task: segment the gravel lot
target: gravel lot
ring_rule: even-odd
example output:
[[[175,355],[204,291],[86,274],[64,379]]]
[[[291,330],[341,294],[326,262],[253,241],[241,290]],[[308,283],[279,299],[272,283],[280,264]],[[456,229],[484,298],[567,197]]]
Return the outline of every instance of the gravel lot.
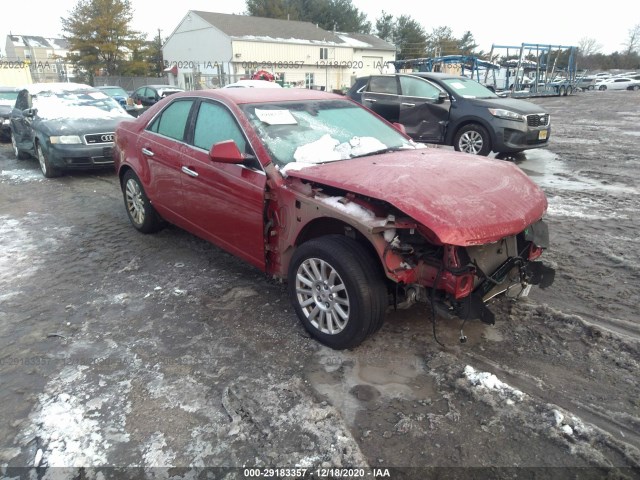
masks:
[[[152,477],[195,476],[197,471],[162,469],[156,467],[297,467],[315,471],[320,467],[390,468],[392,478],[425,478],[425,467],[436,477],[544,478],[578,475],[582,478],[640,478],[640,235],[640,147],[640,92],[582,92],[573,96],[531,99],[551,111],[553,131],[549,148],[528,152],[514,161],[544,189],[549,199],[548,219],[552,245],[544,258],[557,269],[556,284],[518,303],[498,302],[496,326],[469,323],[463,328],[469,342],[459,344],[460,322],[437,319],[437,345],[426,306],[389,313],[384,328],[355,350],[336,352],[307,337],[288,302],[285,287],[217,248],[173,226],[155,235],[139,235],[128,222],[114,172],[75,174],[45,181],[34,159],[17,161],[8,144],[0,145],[0,413],[0,476],[37,475],[19,467],[74,467],[66,473],[104,479],[106,471],[81,467],[138,467]],[[244,470],[210,470],[209,478],[243,478]],[[36,474],[51,479],[58,470],[50,469]]]

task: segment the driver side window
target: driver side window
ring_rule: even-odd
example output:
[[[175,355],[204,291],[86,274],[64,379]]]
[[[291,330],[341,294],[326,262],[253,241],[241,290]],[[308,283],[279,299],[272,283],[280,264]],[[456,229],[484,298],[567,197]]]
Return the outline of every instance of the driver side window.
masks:
[[[247,143],[241,130],[232,114],[223,106],[215,103],[207,102],[202,102],[199,108],[194,131],[193,145],[208,151],[216,143],[228,140],[233,140],[236,144],[241,152],[247,153]]]

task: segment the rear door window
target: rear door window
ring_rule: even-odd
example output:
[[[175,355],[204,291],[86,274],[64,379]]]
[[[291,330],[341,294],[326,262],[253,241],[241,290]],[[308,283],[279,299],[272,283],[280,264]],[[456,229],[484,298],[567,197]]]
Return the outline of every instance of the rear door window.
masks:
[[[395,76],[375,76],[370,79],[368,90],[373,93],[378,93],[391,94],[395,95],[399,94],[398,89],[397,81]]]
[[[182,100],[171,103],[152,123],[147,129],[151,131],[180,141],[184,141],[187,122],[194,101],[191,99],[187,100]]]

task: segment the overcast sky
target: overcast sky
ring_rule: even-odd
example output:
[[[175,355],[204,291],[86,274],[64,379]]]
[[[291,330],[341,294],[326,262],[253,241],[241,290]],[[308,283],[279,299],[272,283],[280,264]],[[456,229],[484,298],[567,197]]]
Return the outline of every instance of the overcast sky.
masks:
[[[366,14],[373,25],[383,9],[395,16],[409,14],[423,25],[428,33],[435,27],[448,26],[452,29],[454,36],[459,37],[467,30],[471,31],[479,47],[488,52],[492,45],[519,45],[523,43],[533,43],[559,45],[576,45],[584,37],[594,38],[602,47],[602,53],[610,53],[623,50],[630,29],[636,24],[640,24],[640,12],[636,0],[620,0],[609,6],[599,4],[592,7],[585,2],[563,1],[502,1],[458,0],[441,2],[420,0],[352,0],[354,5]],[[0,19],[0,48],[4,54],[7,34],[39,35],[47,37],[62,37],[60,18],[68,15],[78,0],[3,0]],[[163,38],[171,33],[189,9],[225,13],[243,13],[245,9],[245,0],[184,0],[163,2],[155,0],[131,0],[135,13],[133,28],[154,35],[161,29]]]

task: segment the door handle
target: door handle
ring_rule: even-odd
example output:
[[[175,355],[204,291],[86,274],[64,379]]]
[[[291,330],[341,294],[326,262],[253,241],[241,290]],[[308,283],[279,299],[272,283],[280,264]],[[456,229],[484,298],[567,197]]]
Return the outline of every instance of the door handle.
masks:
[[[364,99],[364,101],[368,102],[373,103],[377,102],[377,100],[373,99]]]
[[[185,166],[182,166],[181,168],[182,172],[190,176],[195,178],[198,177],[198,173],[195,171]]]
[[[402,106],[411,107],[415,107],[415,104],[413,103],[402,103]]]
[[[141,150],[144,155],[152,157],[154,154],[151,150],[144,147]]]

